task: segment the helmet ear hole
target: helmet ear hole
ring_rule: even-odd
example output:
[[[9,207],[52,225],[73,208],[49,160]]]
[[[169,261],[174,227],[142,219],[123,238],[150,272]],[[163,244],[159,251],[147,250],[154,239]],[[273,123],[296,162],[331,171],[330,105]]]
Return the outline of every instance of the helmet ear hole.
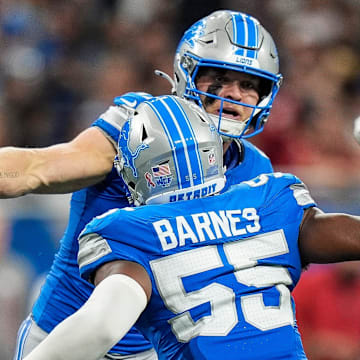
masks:
[[[208,122],[203,115],[201,115],[199,116],[203,123],[207,123]]]
[[[135,183],[131,181],[130,182],[129,181],[127,185],[129,188],[130,189],[134,191],[135,189]]]
[[[142,127],[142,135],[141,140],[143,141],[148,138],[148,135],[144,125]]]

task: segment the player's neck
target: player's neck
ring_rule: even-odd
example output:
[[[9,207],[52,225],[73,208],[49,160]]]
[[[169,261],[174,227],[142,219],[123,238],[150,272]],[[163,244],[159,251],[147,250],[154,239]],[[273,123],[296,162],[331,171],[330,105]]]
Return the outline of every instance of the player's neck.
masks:
[[[229,147],[232,142],[232,140],[228,141],[223,143],[223,153],[225,154]]]

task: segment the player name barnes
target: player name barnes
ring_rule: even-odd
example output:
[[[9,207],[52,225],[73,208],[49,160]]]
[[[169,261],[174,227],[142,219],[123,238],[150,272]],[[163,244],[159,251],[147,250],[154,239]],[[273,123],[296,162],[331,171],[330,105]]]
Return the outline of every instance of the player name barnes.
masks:
[[[212,211],[199,213],[184,217],[180,216],[170,219],[164,219],[154,222],[153,225],[164,251],[178,247],[185,246],[187,242],[194,243],[236,236],[244,235],[257,232],[261,229],[259,222],[259,217],[255,208],[246,208],[242,209]]]

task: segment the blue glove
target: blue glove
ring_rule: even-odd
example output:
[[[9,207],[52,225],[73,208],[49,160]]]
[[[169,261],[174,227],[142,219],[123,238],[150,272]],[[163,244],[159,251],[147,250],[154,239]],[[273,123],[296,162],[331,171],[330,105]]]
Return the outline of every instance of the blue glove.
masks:
[[[147,93],[143,92],[129,92],[125,94],[124,95],[115,97],[113,101],[115,105],[120,106],[127,106],[127,107],[135,109],[139,104],[147,100],[149,100],[154,97],[153,96]]]

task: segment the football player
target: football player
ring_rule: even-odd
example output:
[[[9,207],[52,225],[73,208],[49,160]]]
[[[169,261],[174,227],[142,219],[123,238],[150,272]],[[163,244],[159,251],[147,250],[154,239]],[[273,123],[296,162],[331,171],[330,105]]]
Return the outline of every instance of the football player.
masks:
[[[233,186],[221,194],[216,195],[224,186],[221,142],[211,123],[198,112],[188,107],[184,100],[168,97],[160,97],[140,105],[137,114],[124,125],[119,143],[119,171],[130,192],[133,203],[142,206],[111,210],[91,221],[80,235],[78,259],[81,276],[97,287],[82,308],[55,328],[45,340],[27,356],[24,360],[61,359],[65,360],[98,359],[134,325],[152,342],[160,359],[172,360],[265,359],[306,359],[295,318],[295,307],[291,294],[301,275],[302,269],[310,263],[324,263],[360,259],[360,217],[343,214],[325,214],[318,208],[304,184],[293,175],[280,173],[266,174]]]
[[[110,209],[128,205],[126,187],[118,176],[113,163],[121,127],[142,102],[150,100],[152,96],[145,93],[129,93],[115,99],[115,106],[111,106],[93,125],[70,142],[43,149],[28,149],[4,148],[0,153],[0,165],[9,171],[14,170],[21,176],[10,179],[0,178],[0,196],[7,197],[19,196],[29,192],[40,193],[60,193],[78,190],[72,194],[69,225],[61,241],[61,245],[45,283],[28,319],[23,323],[19,332],[15,360],[21,359],[60,322],[72,314],[84,304],[93,290],[93,285],[80,278],[76,257],[78,249],[77,237],[86,224],[94,217]],[[226,186],[250,179],[262,173],[272,172],[271,162],[262,152],[243,138],[262,130],[281,82],[275,45],[270,35],[255,18],[245,14],[224,10],[212,14],[192,26],[184,35],[177,50],[174,63],[173,92],[201,106],[212,115],[218,129],[224,137],[224,162],[227,178]],[[122,359],[126,357],[144,359],[156,357],[152,347],[137,331],[131,331],[121,342],[111,349],[109,356]],[[158,173],[154,170],[150,175],[155,178]]]

